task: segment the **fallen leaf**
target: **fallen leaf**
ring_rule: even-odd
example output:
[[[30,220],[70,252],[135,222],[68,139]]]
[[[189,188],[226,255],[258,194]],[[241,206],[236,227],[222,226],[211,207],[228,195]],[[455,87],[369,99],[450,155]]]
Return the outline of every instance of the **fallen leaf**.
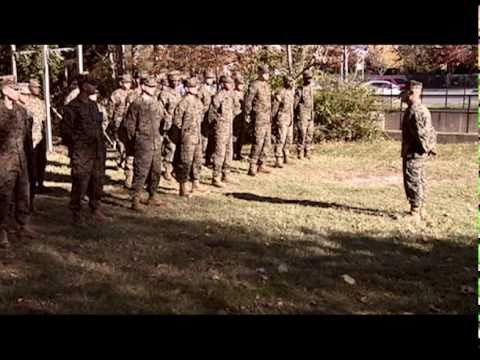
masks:
[[[288,268],[286,264],[281,264],[278,266],[278,270],[280,273],[284,273],[288,272]]]
[[[348,284],[351,285],[355,285],[356,283],[355,279],[348,275],[349,274],[346,274],[342,275],[343,280]]]

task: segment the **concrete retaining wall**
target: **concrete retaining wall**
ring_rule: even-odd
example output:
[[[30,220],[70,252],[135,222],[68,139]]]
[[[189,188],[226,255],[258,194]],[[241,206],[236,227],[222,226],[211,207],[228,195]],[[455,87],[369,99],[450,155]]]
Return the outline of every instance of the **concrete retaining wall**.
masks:
[[[476,142],[479,136],[478,131],[477,112],[471,112],[467,113],[462,111],[448,110],[450,111],[439,111],[431,110],[432,123],[438,135],[438,143],[451,143]],[[398,111],[394,112],[389,112],[385,114],[385,119],[384,128],[388,134],[397,139],[400,139],[401,135],[401,119],[402,113]]]

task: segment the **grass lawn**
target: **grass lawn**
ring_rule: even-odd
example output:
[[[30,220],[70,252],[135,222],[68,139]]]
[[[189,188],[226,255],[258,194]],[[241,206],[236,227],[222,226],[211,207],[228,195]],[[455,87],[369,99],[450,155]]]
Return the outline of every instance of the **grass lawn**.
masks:
[[[45,239],[13,242],[12,250],[0,253],[0,313],[117,313],[216,314],[239,313],[397,314],[408,313],[476,313],[477,243],[476,217],[478,204],[476,190],[478,171],[476,144],[460,145],[439,145],[439,157],[428,165],[427,173],[430,180],[428,209],[430,220],[417,227],[400,217],[409,209],[403,190],[401,174],[400,142],[382,141],[369,144],[318,144],[312,161],[297,161],[283,169],[274,169],[272,174],[248,177],[246,162],[234,162],[233,177],[237,184],[219,190],[209,186],[212,170],[204,169],[203,174],[208,192],[185,200],[177,197],[177,184],[162,181],[159,191],[167,205],[139,214],[129,210],[128,193],[121,188],[122,175],[110,160],[104,210],[116,220],[107,225],[76,228],[70,225],[68,160],[60,149],[49,157],[47,185],[55,190],[50,194],[37,196],[37,205],[41,213],[33,218],[34,227],[45,234]]]

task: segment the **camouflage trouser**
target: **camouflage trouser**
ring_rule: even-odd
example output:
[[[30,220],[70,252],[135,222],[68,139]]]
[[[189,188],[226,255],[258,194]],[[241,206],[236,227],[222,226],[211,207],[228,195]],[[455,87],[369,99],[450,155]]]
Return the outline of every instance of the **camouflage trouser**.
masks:
[[[147,190],[150,195],[155,194],[160,182],[162,171],[162,155],[161,146],[156,150],[137,151],[134,158],[134,174],[132,187],[133,191],[133,196],[140,196],[148,179]]]
[[[15,205],[15,219],[20,225],[24,225],[28,223],[30,219],[30,185],[27,171],[8,171],[3,170],[0,174],[0,228],[6,227],[10,210],[13,201]]]
[[[288,123],[280,123],[276,125],[275,134],[275,157],[278,159],[289,156],[288,142],[290,129],[291,128]]]
[[[168,136],[164,136],[163,141],[163,154],[164,154],[163,158],[165,163],[172,163],[174,159],[175,153],[176,145]]]
[[[175,162],[176,166],[175,172],[177,181],[181,183],[187,182],[189,180],[200,180],[200,176],[203,156],[202,153],[202,145],[201,140],[196,144],[189,143],[187,144],[181,144],[178,154],[178,161]]]
[[[32,184],[42,186],[44,181],[45,174],[47,163],[47,157],[46,140],[42,138],[42,140],[33,150],[33,159],[34,177],[36,184]]]
[[[227,137],[224,136],[215,138],[215,150],[213,156],[213,177],[219,177],[220,174],[225,175],[229,173],[230,167],[232,161],[233,153],[233,148],[232,137],[231,135]]]
[[[33,149],[32,160],[32,171],[30,183],[30,206],[33,207],[34,199],[37,190],[37,186],[43,186],[45,176],[45,172],[47,164],[46,147],[46,143],[45,139],[41,139],[43,140]]]
[[[286,141],[287,147],[288,149],[288,145],[294,144],[293,143],[294,133],[294,129],[293,122],[292,123],[288,128],[287,137]]]
[[[99,209],[103,192],[105,173],[106,154],[105,151],[102,155],[92,156],[86,156],[84,154],[73,151],[71,161],[71,170],[72,184],[70,204],[70,209],[74,212],[79,212],[81,209],[81,201],[87,194],[89,198],[89,206],[91,210]]]
[[[246,129],[247,131],[244,121],[244,117],[242,116],[238,116],[234,118],[233,127],[234,147],[233,151],[236,158],[240,158],[241,154],[242,148],[246,140]]]
[[[421,207],[424,203],[426,199],[426,188],[425,167],[425,163],[426,159],[423,157],[418,158],[403,158],[403,171],[404,187],[407,198],[410,203],[412,207]]]
[[[214,129],[210,128],[208,135],[206,138],[202,138],[202,153],[205,159],[206,163],[206,164],[210,164],[213,160],[214,154],[216,148],[216,144],[215,133]]]
[[[254,133],[254,142],[252,145],[250,156],[250,163],[260,165],[266,162],[269,155],[271,144],[271,126],[270,122],[265,124],[255,124]]]
[[[302,151],[306,155],[310,153],[312,149],[313,138],[314,132],[314,121],[309,121],[303,120],[303,121],[297,121],[298,137],[297,150],[298,154],[302,154]]]
[[[131,145],[130,145],[126,147],[126,157],[124,173],[125,177],[125,185],[128,189],[132,186],[133,180],[134,159],[134,152]]]

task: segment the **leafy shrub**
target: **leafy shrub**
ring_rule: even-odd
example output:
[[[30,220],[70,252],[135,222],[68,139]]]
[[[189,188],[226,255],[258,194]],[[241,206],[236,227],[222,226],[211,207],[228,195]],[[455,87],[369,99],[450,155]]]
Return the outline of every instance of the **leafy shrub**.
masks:
[[[360,87],[358,83],[350,82],[341,82],[334,78],[325,76],[319,80],[321,88],[315,95],[315,141],[345,141],[372,140],[378,137],[382,134],[381,127],[379,121],[383,113],[381,105],[376,99],[368,88]]]

